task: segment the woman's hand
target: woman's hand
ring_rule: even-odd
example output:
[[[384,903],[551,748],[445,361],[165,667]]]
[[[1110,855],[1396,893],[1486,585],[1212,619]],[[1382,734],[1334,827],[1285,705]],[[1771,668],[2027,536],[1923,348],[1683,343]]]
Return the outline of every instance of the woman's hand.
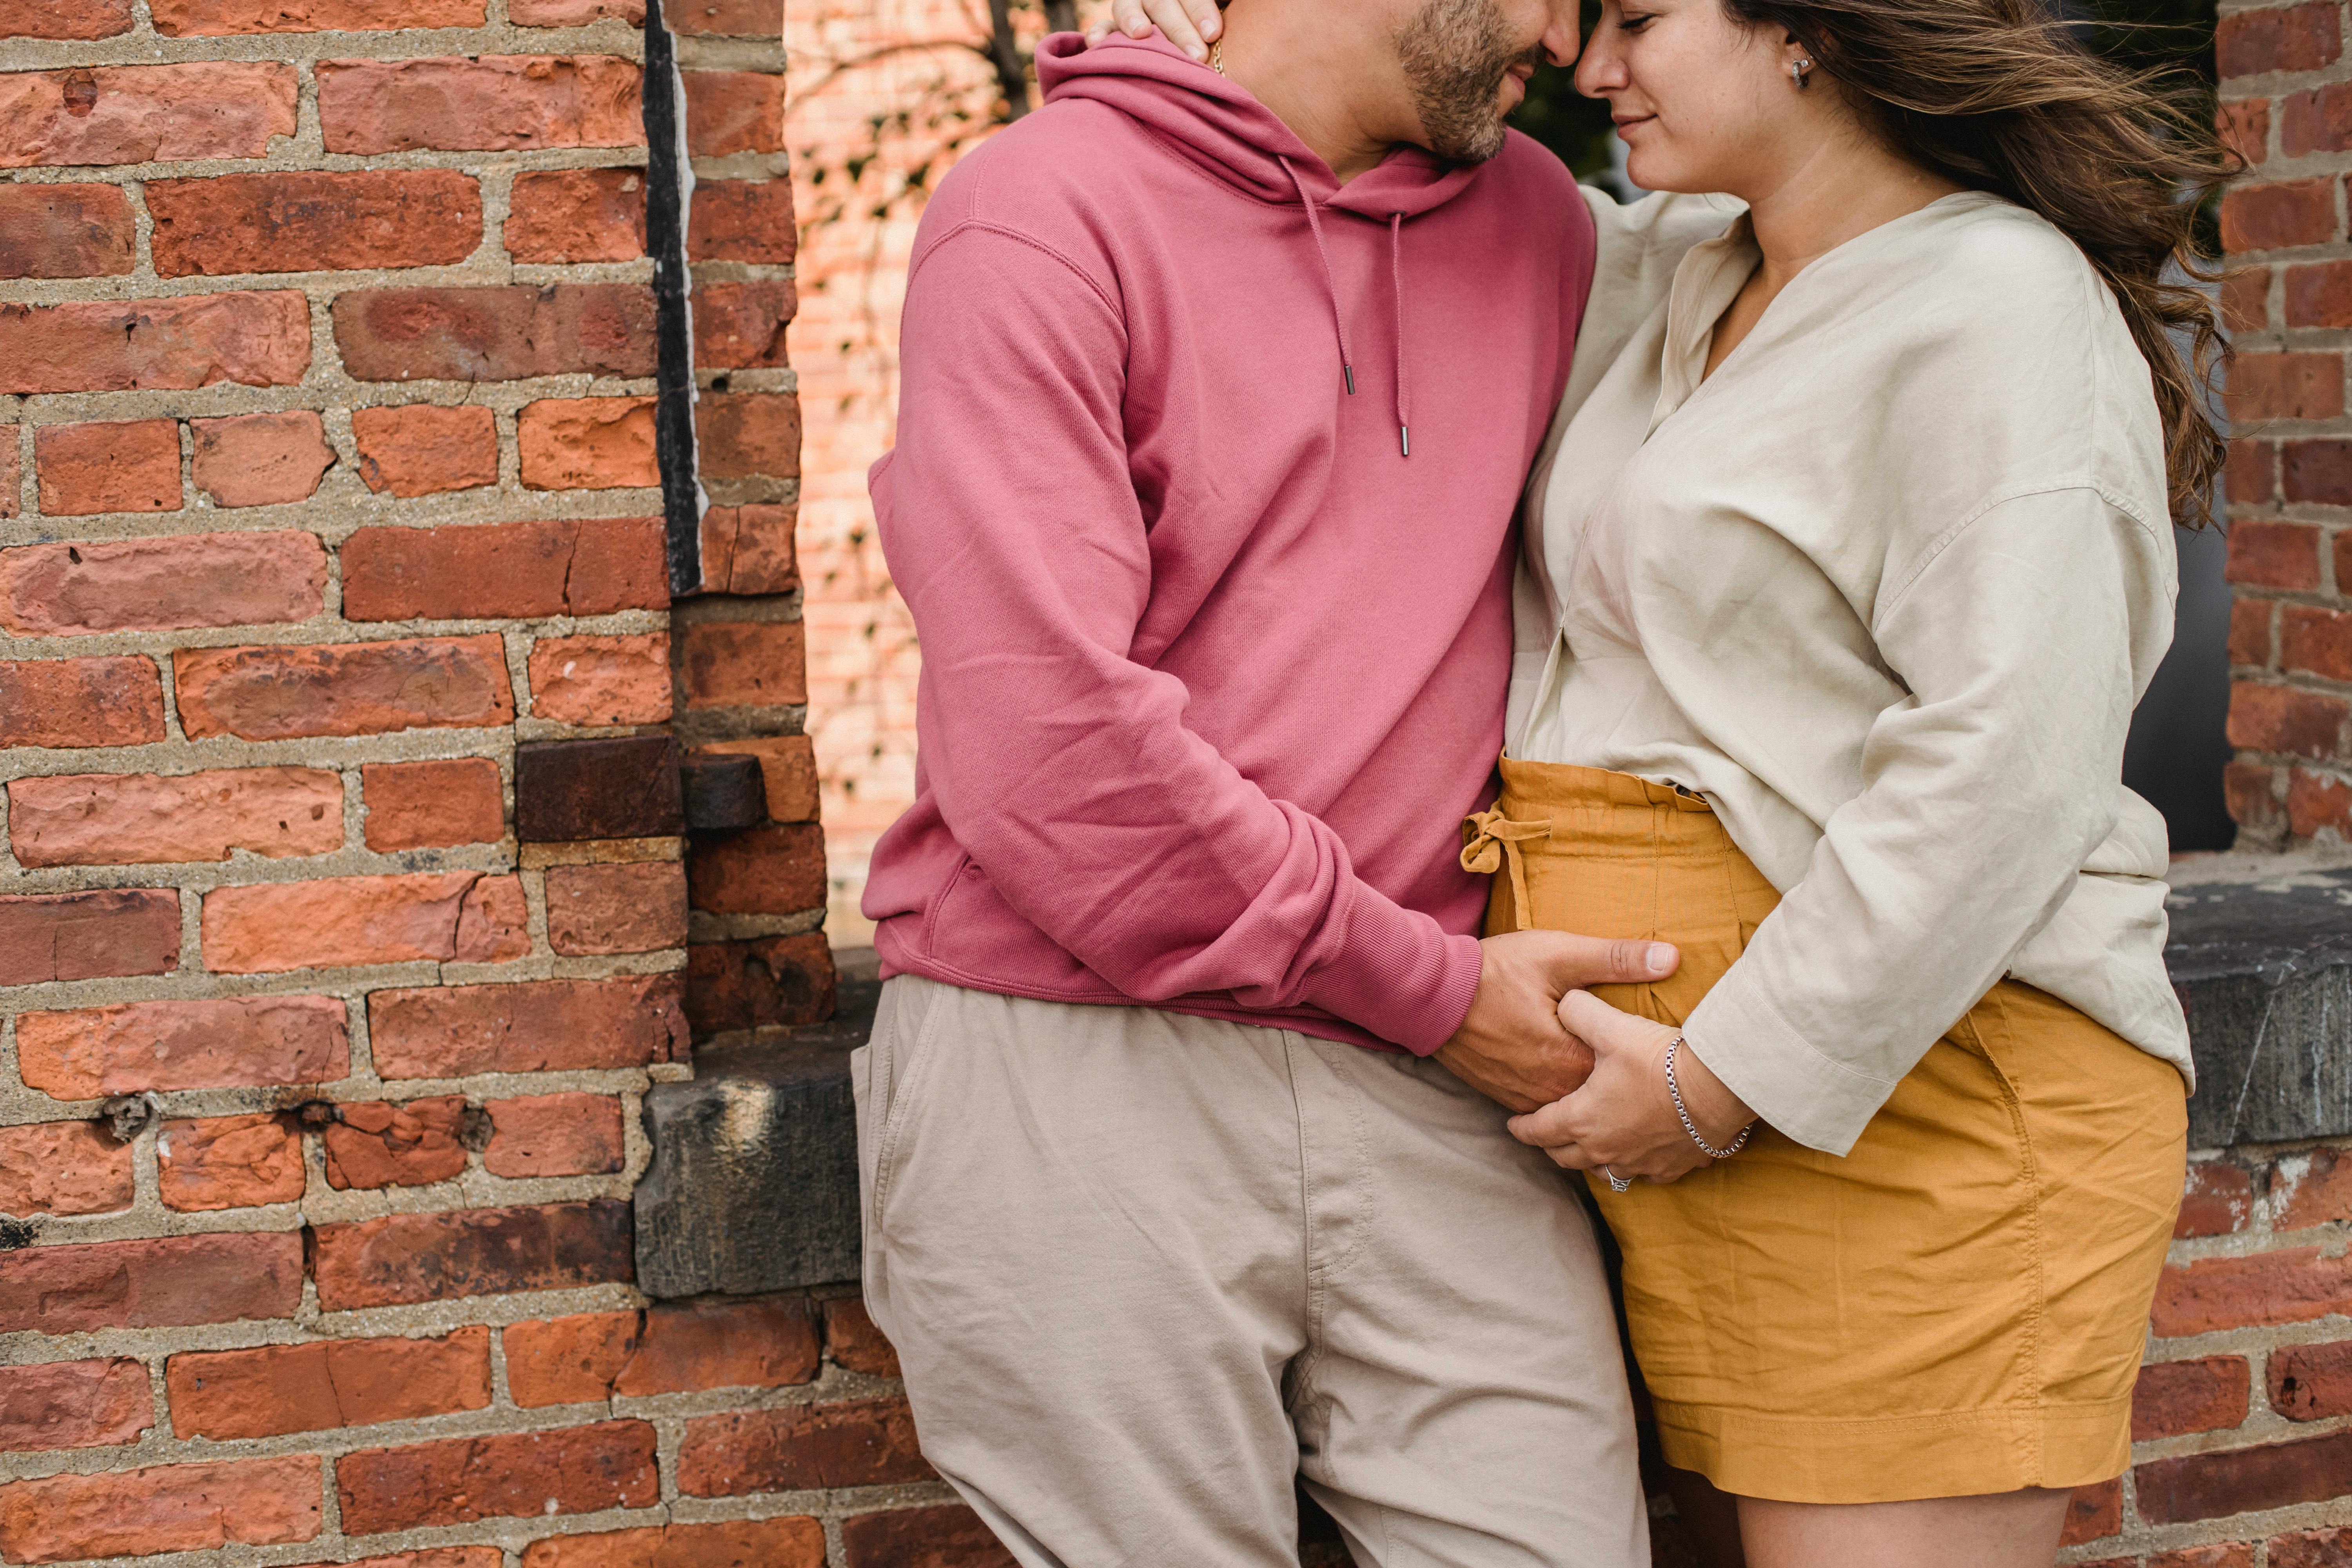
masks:
[[[1115,28],[1129,37],[1141,39],[1155,28],[1195,60],[1205,61],[1208,58],[1207,43],[1218,37],[1222,31],[1221,7],[1216,0],[1114,0],[1111,21],[1096,23],[1085,35],[1088,45],[1099,43]]]
[[[1692,1140],[1676,1113],[1664,1077],[1665,1048],[1680,1031],[1622,1011],[1580,990],[1564,995],[1559,1007],[1562,1025],[1592,1050],[1595,1067],[1583,1087],[1563,1099],[1509,1121],[1509,1130],[1519,1141],[1546,1150],[1560,1166],[1581,1171],[1605,1167],[1622,1178],[1643,1177],[1664,1184],[1713,1163]],[[1754,1116],[1699,1060],[1687,1043],[1676,1054],[1676,1079],[1694,1121],[1711,1143],[1725,1147]]]

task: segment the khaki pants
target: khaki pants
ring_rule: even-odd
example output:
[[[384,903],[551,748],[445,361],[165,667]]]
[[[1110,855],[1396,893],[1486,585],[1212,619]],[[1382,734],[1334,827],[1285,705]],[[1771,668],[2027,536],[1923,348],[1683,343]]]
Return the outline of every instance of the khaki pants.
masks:
[[[1505,1132],[1503,1113],[1434,1064],[1275,1030],[1152,1010],[1044,1003],[901,977],[887,983],[871,1042],[854,1058],[864,1207],[866,1300],[899,1352],[925,1454],[1029,1568],[1296,1568],[1293,1471],[1338,1521],[1362,1568],[1642,1568],[1649,1560],[1630,1404],[1609,1297],[1590,1223],[1558,1170]]]

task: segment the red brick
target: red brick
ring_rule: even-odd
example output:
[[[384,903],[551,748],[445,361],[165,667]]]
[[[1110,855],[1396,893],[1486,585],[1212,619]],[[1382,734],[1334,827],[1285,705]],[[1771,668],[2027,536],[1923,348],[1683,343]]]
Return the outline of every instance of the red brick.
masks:
[[[499,841],[504,835],[503,785],[498,763],[483,757],[365,765],[362,768],[363,795],[366,805],[365,841],[370,848],[382,852]]]
[[[797,396],[782,393],[705,394],[697,403],[698,459],[703,476],[715,479],[762,477],[786,479],[799,476],[802,427]]]
[[[778,367],[788,363],[786,328],[797,310],[797,298],[792,279],[698,283],[694,291],[695,363],[704,369]]]
[[[163,741],[161,682],[154,665],[144,658],[130,656],[38,661],[0,661],[0,745],[63,748],[106,747]]]
[[[930,1479],[933,1472],[921,1457],[911,1416],[904,1399],[878,1398],[752,1411],[730,1412],[688,1420],[678,1460],[678,1487],[686,1496],[702,1497],[910,1482]]]
[[[2336,535],[2333,551],[2335,572],[2335,578],[2339,593],[2352,593],[2352,530],[2344,530]]]
[[[655,449],[655,410],[651,396],[540,400],[524,406],[518,418],[518,432],[522,483],[537,489],[574,489],[656,486],[661,482]]]
[[[2345,369],[2341,353],[2241,353],[2231,359],[2227,408],[2231,421],[2334,419],[2343,413]]]
[[[367,1558],[343,1564],[312,1564],[308,1568],[501,1568],[504,1554],[494,1545],[404,1552]]]
[[[269,291],[180,297],[167,300],[75,302],[49,306],[0,305],[0,393],[29,394],[145,389],[190,389],[228,381],[251,385],[285,385],[299,383],[310,363],[308,301],[297,291]]]
[[[669,604],[662,519],[657,517],[558,519],[478,527],[371,528],[356,531],[342,546],[343,614],[354,620],[508,618],[601,615],[631,608],[664,609]]]
[[[686,253],[694,261],[724,260],[769,265],[790,265],[797,247],[791,182],[781,180],[712,180],[697,182],[688,218]],[[2325,197],[2327,182],[2318,182]]]
[[[316,412],[300,410],[189,421],[194,439],[193,476],[197,489],[225,509],[299,502],[314,494],[324,473],[337,459],[325,439],[320,417]]]
[[[129,31],[134,21],[130,0],[0,0],[0,38],[21,37],[88,40],[111,37]]]
[[[0,1254],[0,1332],[31,1331],[53,1335],[114,1328],[141,1329],[290,1317],[302,1299],[302,1239],[293,1233],[208,1235],[24,1248]]]
[[[2158,1460],[2137,1466],[2134,1472],[2138,1512],[2143,1519],[2156,1524],[2179,1523],[2333,1499],[2352,1490],[2352,1430],[2299,1441]]]
[[[2192,1547],[2154,1554],[2147,1559],[2147,1568],[2253,1568],[2253,1544],[2248,1541]],[[2126,1560],[2126,1568],[2129,1568],[2130,1560]]]
[[[562,980],[374,992],[368,997],[372,1051],[377,1071],[387,1079],[461,1078],[478,1074],[635,1068],[687,1059],[688,1042],[679,975],[669,973],[597,980]]]
[[[227,735],[256,741],[388,732],[419,727],[497,727],[512,721],[514,707],[501,638],[495,635],[333,645],[180,650],[173,655],[176,692],[184,728],[191,740]]]
[[[2309,591],[2319,585],[2318,530],[2311,525],[2242,519],[2229,525],[2227,580],[2242,585]]]
[[[798,621],[772,623],[698,623],[684,628],[680,663],[687,708],[737,707],[793,706],[807,703],[803,625]]]
[[[9,438],[0,439],[0,520],[18,516],[22,509],[22,479],[19,452],[13,436]]]
[[[2339,837],[2352,842],[2352,784],[2344,780],[2296,768],[2290,775],[2287,803],[2290,833],[2300,838],[2315,838],[2321,831],[2332,829]]]
[[[339,1190],[426,1185],[457,1177],[467,1167],[467,1152],[462,1141],[467,1103],[462,1095],[393,1103],[383,1102],[346,1104],[339,1109],[339,1121],[328,1128],[323,1137],[325,1171],[330,1185]]]
[[[133,1358],[103,1358],[12,1367],[0,1384],[0,1451],[50,1450],[129,1444],[154,1424],[147,1367]]]
[[[485,0],[150,0],[156,32],[168,37],[480,26],[487,16]]]
[[[2272,1168],[2269,1188],[2274,1230],[2294,1230],[2352,1218],[2352,1160],[2333,1150],[2321,1147],[2302,1157],[2289,1156]]]
[[[688,946],[686,1015],[697,1035],[775,1026],[799,1026],[820,1021],[832,1016],[836,978],[829,949],[821,932],[797,936],[766,937],[719,942],[698,942]]]
[[[0,1127],[0,1215],[22,1217],[39,1214],[65,1215],[115,1212],[131,1206],[134,1194],[131,1147],[110,1137],[96,1122],[61,1121]],[[5,1392],[0,1392],[0,1447],[7,1447]]]
[[[372,491],[406,498],[490,485],[498,480],[499,454],[495,416],[488,407],[416,405],[354,409],[351,416],[361,479]]]
[[[764,826],[698,845],[689,865],[692,906],[697,909],[721,914],[789,914],[823,907],[827,889],[822,829],[814,824]]]
[[[806,1384],[817,1374],[818,1351],[814,1323],[803,1302],[791,1300],[657,1305],[646,1310],[590,1313],[511,1326],[504,1331],[509,1385],[517,1404],[528,1407],[609,1400],[616,1395],[647,1395],[730,1387],[765,1388]]]
[[[2216,130],[2222,142],[2251,166],[2262,163],[2267,155],[2271,113],[2270,100],[2252,99],[2221,103],[2216,112]]]
[[[2226,274],[2221,285],[2221,304],[2226,325],[2232,332],[2259,332],[2270,329],[2268,300],[2273,268],[2263,266],[2240,268]]]
[[[626,59],[603,55],[488,55],[476,58],[320,61],[316,69],[320,122],[328,153],[371,154],[423,150],[505,150],[643,145],[639,68]]]
[[[769,818],[778,822],[814,821],[818,811],[817,783],[813,742],[806,734],[751,740],[711,742],[694,748],[695,754],[749,754],[760,759]]]
[[[630,1281],[634,1277],[630,1207],[625,1201],[599,1201],[390,1216],[360,1222],[321,1226],[316,1231],[315,1275],[320,1304],[329,1310]]]
[[[26,867],[224,861],[237,850],[274,858],[328,853],[342,846],[342,785],[339,774],[316,769],[278,766],[211,771],[177,776],[84,774],[17,779],[7,785],[10,844],[19,862]]]
[[[2218,26],[2216,47],[2219,74],[2224,78],[2315,69],[2336,60],[2341,49],[2336,7],[2332,2],[2285,8],[2244,12],[2222,18]]]
[[[603,1533],[558,1536],[533,1542],[523,1553],[522,1568],[824,1568],[824,1529],[813,1517],[783,1516],[763,1520],[656,1526]]]
[[[2352,146],[2352,93],[2340,84],[2287,96],[2280,100],[2281,142],[2284,156],[2299,157],[2316,152],[2337,152]]]
[[[666,12],[665,20],[679,34],[774,38],[780,37],[783,0],[688,0],[673,14]]]
[[[2077,1545],[2116,1535],[2121,1529],[2121,1488],[2119,1480],[2076,1488],[2072,1495],[2062,1530],[2061,1546]]]
[[[129,275],[135,263],[135,235],[126,194],[120,184],[0,184],[0,278],[73,278]]]
[[[528,662],[533,717],[576,725],[601,726],[660,723],[671,717],[671,684],[668,635],[657,634],[542,637],[533,646]]]
[[[2250,1405],[2251,1373],[2245,1357],[2231,1355],[2188,1361],[2153,1363],[2141,1368],[2134,1393],[2131,1432],[2135,1442],[2240,1426],[2246,1418]]]
[[[2301,605],[2287,605],[2283,612],[2281,626],[2282,661],[2288,669],[2310,673],[2334,681],[2352,681],[2352,615]]]
[[[162,1127],[157,1144],[160,1192],[166,1207],[180,1211],[206,1211],[296,1202],[304,1194],[305,1174],[301,1135],[286,1117],[258,1113],[218,1118],[168,1121]]]
[[[554,952],[571,956],[642,952],[685,946],[688,928],[686,869],[675,861],[553,867],[544,872],[549,942]]]
[[[823,1305],[826,1353],[836,1364],[852,1371],[894,1379],[902,1374],[895,1348],[874,1322],[862,1300],[853,1296],[828,1300]]]
[[[18,1017],[19,1069],[26,1084],[62,1100],[89,1100],[114,1094],[226,1087],[321,1084],[341,1079],[350,1073],[346,1004],[333,997],[292,995],[143,1002],[72,1011],[25,1013]],[[168,895],[171,931],[177,933],[176,897]]]
[[[2177,1238],[2230,1234],[2244,1229],[2252,1215],[2253,1194],[2251,1174],[2242,1168],[2224,1163],[2206,1163],[2190,1166],[2186,1176],[2183,1199],[2174,1230]]]
[[[646,251],[644,174],[640,168],[598,168],[521,173],[515,177],[502,240],[511,258],[519,262],[556,263],[632,260]]]
[[[166,1378],[173,1436],[182,1438],[240,1439],[417,1418],[485,1407],[490,1403],[489,1330],[470,1326],[437,1339],[388,1338],[331,1341],[171,1356]]]
[[[578,373],[617,377],[651,376],[656,359],[651,290],[644,285],[617,283],[357,289],[338,296],[331,309],[335,336],[346,370],[356,379],[377,381],[450,380],[469,382],[506,380]]]
[[[843,1521],[842,1531],[847,1568],[1016,1568],[1016,1561],[971,1509],[960,1503],[897,1510],[855,1516]]]
[[[2352,1563],[2352,1529],[2335,1528],[2293,1533],[2272,1537],[2266,1545],[2266,1561],[2271,1568],[2346,1568]],[[2251,1566],[2251,1542],[2245,1563]]]
[[[181,924],[177,892],[173,890],[120,889],[52,895],[0,896],[0,984],[20,985],[119,975],[165,973],[177,966]]]
[[[2206,1259],[2165,1268],[2153,1306],[2152,1325],[2158,1338],[2170,1338],[2231,1329],[2304,1321],[2352,1310],[2352,1258],[2324,1258],[2318,1247],[2298,1247],[2235,1258]]]
[[[426,961],[494,963],[527,956],[530,949],[523,895],[516,877],[453,871],[225,887],[204,896],[201,935],[207,969],[218,973],[277,973],[298,969]]]
[[[2242,186],[2231,189],[2223,197],[2221,222],[2224,246],[2233,254],[2325,243],[2336,234],[2335,180],[2323,178]]]
[[[688,148],[693,155],[716,157],[742,153],[774,153],[783,151],[784,79],[782,75],[745,71],[698,70],[685,73]]]
[[[2267,829],[2277,827],[2283,822],[2280,770],[2232,762],[2224,765],[2224,788],[2226,807],[2232,820],[2240,825]]]
[[[2267,1393],[2272,1407],[2291,1421],[2310,1421],[2334,1418],[2352,1412],[2352,1341],[2331,1343],[2278,1347],[2269,1352],[2266,1367]]]
[[[351,172],[295,171],[146,182],[143,189],[152,223],[152,247],[158,276],[258,274],[455,264],[468,258],[483,240],[483,211],[478,182],[471,175],[450,170],[373,170]]]
[[[2263,505],[2275,501],[2278,495],[2278,446],[2271,441],[2238,438],[2228,443],[2224,482],[2229,499],[2240,506]]]
[[[512,25],[529,26],[586,26],[609,17],[633,25],[642,24],[645,16],[644,0],[509,0],[509,18]]]
[[[124,511],[169,511],[182,509],[178,426],[173,419],[46,425],[35,430],[36,468],[41,510],[55,517]]]
[[[620,1100],[608,1095],[562,1093],[488,1101],[485,1108],[494,1130],[484,1153],[483,1167],[493,1174],[511,1178],[620,1173],[625,1162]]]
[[[2352,324],[2352,262],[2336,261],[2294,265],[2284,268],[2284,323],[2291,327],[2341,327]],[[2258,323],[2253,330],[2262,330],[2267,323]]]
[[[2288,500],[2330,505],[2352,505],[2352,442],[2333,439],[2293,440],[2282,444],[2283,469],[2283,496]]]
[[[23,636],[77,636],[109,632],[297,622],[321,613],[326,570],[324,549],[316,536],[302,531],[189,534],[171,537],[47,543],[0,552],[0,626]],[[139,659],[140,668],[152,679],[152,668]]]
[[[495,1435],[353,1453],[337,1461],[336,1482],[346,1532],[363,1534],[507,1517],[530,1518],[651,1505],[660,1500],[654,1426],[645,1421],[614,1421],[559,1431]]]
[[[0,1554],[12,1563],[36,1563],[211,1550],[230,1544],[267,1545],[310,1541],[321,1529],[320,1459],[314,1455],[226,1462],[188,1464],[85,1475],[64,1474],[0,1487]]]
[[[0,167],[122,164],[215,158],[264,157],[271,138],[292,135],[297,128],[295,69],[285,63],[210,61],[205,63],[86,68],[38,72],[23,70],[0,79]]]
[[[2344,754],[2343,731],[2347,705],[2336,699],[2284,687],[2240,681],[2233,683],[2227,728],[2230,742],[2240,749],[2286,752],[2325,761]]]
[[[2233,600],[2227,647],[2228,658],[2232,665],[2265,668],[2273,668],[2274,644],[2273,623],[2277,606],[2275,600],[2240,598]]]

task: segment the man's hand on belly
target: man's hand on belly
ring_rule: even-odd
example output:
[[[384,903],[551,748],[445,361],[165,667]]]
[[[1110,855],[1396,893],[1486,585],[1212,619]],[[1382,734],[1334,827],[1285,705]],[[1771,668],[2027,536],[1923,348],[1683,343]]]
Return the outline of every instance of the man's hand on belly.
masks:
[[[1582,1085],[1592,1068],[1592,1053],[1561,1026],[1557,1008],[1566,993],[1597,984],[1652,983],[1675,972],[1680,954],[1669,944],[1637,939],[1607,940],[1539,930],[1500,934],[1483,940],[1481,976],[1469,1012],[1454,1036],[1434,1053],[1434,1058],[1466,1082],[1512,1111],[1526,1112],[1566,1096]]]

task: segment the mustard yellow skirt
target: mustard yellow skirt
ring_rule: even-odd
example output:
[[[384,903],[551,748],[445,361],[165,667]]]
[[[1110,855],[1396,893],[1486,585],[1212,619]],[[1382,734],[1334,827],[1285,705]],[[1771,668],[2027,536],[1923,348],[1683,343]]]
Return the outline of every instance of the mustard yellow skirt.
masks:
[[[1801,1502],[1854,1503],[2077,1486],[2117,1477],[2130,1459],[2129,1408],[2154,1291],[2183,1187],[2186,1129],[2184,1086],[2177,1072],[2046,993],[2004,980],[1927,1051],[1843,1158],[1816,1152],[1761,1126],[1745,1152],[1670,1184],[1591,1189],[1621,1249],[1632,1345],[1653,1400],[1665,1458],[1734,1494]],[[1678,1024],[1737,958],[1779,898],[1700,797],[1622,773],[1504,759],[1502,816],[1480,843],[1497,849],[1489,932],[1536,927],[1673,942],[1682,950],[1681,969],[1662,984],[1597,988],[1620,1008]]]

